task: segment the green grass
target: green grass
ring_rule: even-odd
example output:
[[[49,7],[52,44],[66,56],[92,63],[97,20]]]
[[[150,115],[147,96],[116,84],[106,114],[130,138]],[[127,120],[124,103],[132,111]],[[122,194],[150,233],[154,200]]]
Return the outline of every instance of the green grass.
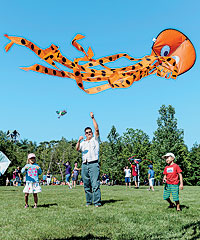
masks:
[[[39,198],[38,208],[34,209],[31,207],[24,209],[24,200],[23,187],[0,187],[0,239],[77,239],[81,240],[85,239],[117,239],[121,240],[136,239],[200,239],[200,219],[199,215],[200,209],[200,187],[185,187],[183,191],[180,191],[180,199],[182,207],[182,211],[177,213],[175,209],[167,209],[167,202],[162,200],[162,187],[155,187],[155,192],[146,191],[146,187],[142,187],[138,190],[133,188],[127,189],[123,186],[101,186],[103,206],[100,209],[93,206],[86,208],[84,190],[82,186],[79,186],[75,189],[68,189],[67,186],[42,186],[42,193],[38,194]],[[29,196],[29,205],[33,205],[33,195]]]

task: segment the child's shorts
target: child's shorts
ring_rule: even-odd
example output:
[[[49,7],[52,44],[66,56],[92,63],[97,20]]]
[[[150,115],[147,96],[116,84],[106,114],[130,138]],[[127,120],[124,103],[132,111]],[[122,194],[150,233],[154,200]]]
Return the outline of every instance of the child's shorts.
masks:
[[[130,183],[131,182],[131,178],[129,177],[125,177],[125,183]]]
[[[133,181],[137,181],[137,176],[133,176]]]
[[[41,188],[38,182],[26,182],[25,188],[24,188],[23,192],[26,193],[37,193],[41,192]]]
[[[178,183],[177,185],[170,184],[166,184],[164,188],[163,199],[166,200],[169,198],[171,193],[172,193],[173,201],[179,201],[179,187]]]
[[[69,174],[67,174],[66,177],[66,183],[69,183],[69,180],[71,175]]]
[[[149,181],[149,186],[154,186],[154,178],[150,178]]]

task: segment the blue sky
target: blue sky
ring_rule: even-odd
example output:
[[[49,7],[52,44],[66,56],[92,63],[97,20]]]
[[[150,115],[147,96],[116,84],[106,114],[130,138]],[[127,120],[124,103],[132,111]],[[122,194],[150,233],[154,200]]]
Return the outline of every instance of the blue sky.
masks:
[[[0,129],[4,131],[17,129],[22,138],[38,142],[44,141],[59,140],[63,135],[67,140],[76,139],[83,134],[83,129],[92,124],[89,114],[93,110],[99,126],[102,140],[105,141],[113,124],[121,135],[128,128],[141,129],[149,135],[151,139],[157,127],[158,110],[162,104],[171,105],[175,108],[178,121],[178,128],[184,129],[184,140],[190,149],[195,142],[200,143],[200,130],[199,125],[200,113],[199,109],[200,99],[200,84],[199,80],[200,72],[198,55],[200,48],[199,40],[200,36],[200,2],[196,0],[192,1],[180,0],[173,1],[147,0],[139,1],[127,0],[121,1],[117,0],[87,1],[53,1],[49,0],[21,1],[10,0],[10,1],[1,1],[0,30],[0,55],[1,77],[0,112],[1,110]],[[3,36],[5,34],[27,38],[42,48],[47,48],[53,43],[58,45],[63,55],[71,59],[84,56],[71,45],[71,41],[78,32],[86,37],[79,42],[87,49],[90,45],[95,53],[94,58],[125,52],[134,57],[142,57],[151,53],[152,39],[166,28],[174,28],[179,30],[189,37],[195,47],[197,55],[196,63],[192,69],[175,80],[168,80],[155,76],[149,76],[133,84],[129,89],[112,89],[93,95],[88,95],[79,89],[74,80],[54,77],[37,73],[31,71],[27,72],[20,69],[19,67],[32,65],[38,63],[47,66],[44,62],[28,49],[22,46],[14,45],[7,54],[3,48],[9,41]],[[67,109],[68,114],[57,120],[55,110]],[[123,60],[118,66],[126,64]]]

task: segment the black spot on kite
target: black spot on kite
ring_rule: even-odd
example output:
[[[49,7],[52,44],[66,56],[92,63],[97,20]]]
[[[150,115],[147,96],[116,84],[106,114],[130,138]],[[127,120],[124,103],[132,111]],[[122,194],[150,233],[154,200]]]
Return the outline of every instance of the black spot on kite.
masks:
[[[38,72],[40,68],[39,64],[36,68],[36,69]]]
[[[123,71],[127,69],[126,68],[122,68]]]
[[[123,56],[127,56],[127,54],[123,54]]]
[[[93,73],[92,72],[91,77],[94,77],[96,75]]]
[[[99,81],[102,79],[99,77],[96,79]]]
[[[104,71],[102,71],[102,76],[106,76],[106,72]]]
[[[151,61],[151,59],[150,58],[146,58],[147,61]]]
[[[55,47],[51,46],[51,49],[54,50],[54,48]]]
[[[134,60],[134,58],[130,58],[130,60]]]
[[[119,58],[119,55],[117,55],[117,58]]]
[[[21,42],[24,46],[26,43],[27,42],[23,39],[22,38]]]
[[[123,76],[125,76],[125,73],[122,73]]]
[[[52,59],[53,57],[53,55],[48,56]]]
[[[72,67],[75,67],[75,65],[76,64],[72,63]]]
[[[48,69],[46,67],[45,69],[45,73],[48,73]]]
[[[91,79],[87,78],[88,81],[91,81]]]
[[[32,51],[34,49],[34,45],[32,43],[31,47]]]
[[[83,87],[82,83],[78,83],[78,86],[82,88]]]
[[[81,77],[84,77],[84,74],[81,74]]]
[[[53,63],[52,61],[52,65],[55,65],[54,61]]]
[[[126,82],[129,86],[130,84],[130,83],[127,79]]]
[[[100,61],[99,59],[99,63],[103,64],[103,60],[101,59]]]
[[[171,58],[168,58],[167,61],[171,61]]]
[[[79,76],[80,74],[79,70],[78,72],[77,70],[75,73],[76,76]]]
[[[135,70],[135,66],[132,66],[132,70]]]
[[[143,65],[141,63],[137,63],[142,67]]]
[[[112,61],[113,60],[112,57],[109,57],[109,60]]]
[[[53,70],[53,74],[56,75],[56,70]]]
[[[63,62],[66,62],[66,58],[64,56],[62,59]]]
[[[115,86],[119,87],[119,85],[115,84]]]
[[[176,64],[176,62],[174,62],[173,65],[174,67]]]
[[[137,78],[136,77],[136,75],[133,75],[133,79]]]
[[[89,63],[89,66],[93,66],[93,64],[91,63]]]
[[[93,69],[91,69],[91,72],[95,73],[95,70]]]
[[[85,50],[81,47],[80,50],[83,51]]]
[[[84,72],[85,70],[85,69],[82,65],[81,67]]]
[[[38,55],[40,55],[41,54],[41,50],[38,50]]]
[[[62,70],[61,74],[64,78],[65,74]]]
[[[176,77],[176,75],[172,75],[172,77]]]

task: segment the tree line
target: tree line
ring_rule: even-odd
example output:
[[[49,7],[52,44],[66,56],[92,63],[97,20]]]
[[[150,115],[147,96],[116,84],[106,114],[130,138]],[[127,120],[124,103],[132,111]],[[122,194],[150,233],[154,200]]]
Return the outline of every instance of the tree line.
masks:
[[[159,110],[159,116],[157,120],[157,128],[153,135],[152,141],[149,137],[143,130],[139,129],[128,128],[121,136],[113,125],[107,137],[107,141],[102,141],[100,145],[100,167],[101,174],[106,173],[110,179],[118,183],[122,183],[124,179],[124,174],[123,170],[125,166],[129,165],[128,158],[134,155],[138,158],[143,160],[140,164],[140,172],[141,184],[147,178],[148,166],[151,162],[154,168],[156,181],[162,181],[164,168],[166,164],[164,160],[161,157],[168,152],[173,152],[176,157],[175,163],[179,165],[183,171],[184,185],[200,185],[200,145],[196,143],[193,146],[190,151],[184,141],[184,132],[182,129],[178,129],[177,120],[175,117],[175,109],[170,105],[168,106],[162,105]],[[26,139],[18,141],[11,141],[5,132],[0,131],[0,150],[11,160],[11,164],[5,174],[1,177],[0,181],[1,185],[5,184],[5,178],[7,177],[12,178],[12,173],[17,166],[23,167],[26,163],[27,159],[27,154],[31,152],[35,153],[37,157],[37,162],[41,167],[45,174],[48,170],[60,180],[64,180],[64,171],[65,169],[62,163],[68,161],[73,165],[77,161],[79,166],[81,166],[81,154],[74,149],[78,140],[67,140],[63,136],[61,140],[44,141],[39,143],[33,142]]]

